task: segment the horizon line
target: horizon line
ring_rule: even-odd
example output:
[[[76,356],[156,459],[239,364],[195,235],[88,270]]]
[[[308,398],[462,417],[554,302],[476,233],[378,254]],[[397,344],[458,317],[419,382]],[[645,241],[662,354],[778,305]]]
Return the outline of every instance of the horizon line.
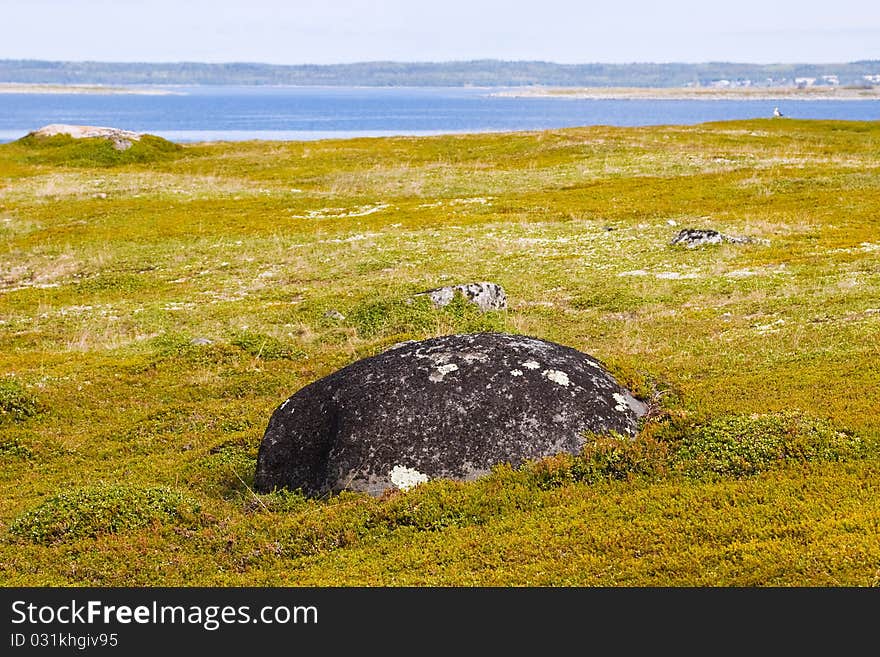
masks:
[[[707,65],[790,66],[794,65],[815,66],[843,65],[880,63],[880,59],[861,59],[846,61],[825,61],[821,62],[789,61],[757,62],[729,60],[704,60],[696,62],[682,61],[631,61],[627,62],[589,61],[574,63],[563,63],[550,60],[534,59],[515,60],[490,58],[439,60],[361,60],[331,63],[315,63],[305,62],[284,64],[256,61],[211,61],[189,60],[157,61],[140,60],[52,59],[18,58],[6,57],[0,58],[0,62],[23,62],[79,64],[108,64],[167,65],[195,64],[210,66],[222,66],[237,65],[283,67],[329,67],[390,64],[433,65],[492,63],[515,64],[546,64],[563,67],[571,67],[597,65],[610,66],[654,65],[683,65],[692,66]]]

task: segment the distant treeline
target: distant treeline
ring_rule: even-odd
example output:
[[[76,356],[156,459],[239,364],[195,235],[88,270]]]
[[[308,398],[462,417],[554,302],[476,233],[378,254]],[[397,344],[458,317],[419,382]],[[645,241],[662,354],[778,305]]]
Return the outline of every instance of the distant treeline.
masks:
[[[818,85],[826,81],[821,76],[834,76],[840,85],[864,85],[869,83],[867,76],[880,76],[880,60],[822,64],[754,64],[715,62],[703,63],[560,64],[548,62],[487,60],[431,63],[376,62],[326,65],[277,65],[250,63],[139,63],[71,62],[28,60],[0,60],[0,82],[59,84],[105,84],[110,85],[143,84],[171,85],[232,84],[238,85],[437,86],[522,86],[526,85],[664,87],[707,86],[725,79],[734,84],[748,81],[756,85],[791,85],[798,78],[816,78]]]

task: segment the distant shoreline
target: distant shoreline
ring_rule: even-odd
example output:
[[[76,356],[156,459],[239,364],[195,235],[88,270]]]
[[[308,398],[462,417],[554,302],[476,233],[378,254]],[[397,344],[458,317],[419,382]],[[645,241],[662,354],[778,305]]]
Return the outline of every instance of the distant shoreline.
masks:
[[[555,87],[527,87],[522,89],[500,91],[490,94],[497,97],[524,98],[597,99],[609,99],[624,100],[629,99],[652,100],[863,100],[880,99],[880,87],[862,88],[838,87],[752,87],[722,88],[708,87],[682,88],[656,87],[652,88],[632,87],[591,87],[577,88]]]
[[[70,84],[8,83],[0,83],[0,94],[85,94],[108,95],[180,95],[181,92],[177,92],[164,89],[151,89],[97,85]]]
[[[880,99],[880,86],[866,87],[735,87],[731,88],[705,87],[585,87],[529,86],[514,88],[476,85],[461,87],[454,85],[449,88],[485,90],[488,96],[514,98],[604,99],[615,100],[797,100],[869,100]],[[20,83],[0,82],[0,94],[78,94],[101,95],[145,95],[150,96],[185,95],[186,92],[173,90],[165,87],[132,87],[88,84]],[[338,88],[338,85],[278,84],[260,84],[247,86],[276,88],[291,87],[301,88],[305,87]],[[352,85],[351,88],[375,88],[379,89],[408,88],[405,84],[376,87],[369,85]],[[210,87],[227,85],[197,85]]]

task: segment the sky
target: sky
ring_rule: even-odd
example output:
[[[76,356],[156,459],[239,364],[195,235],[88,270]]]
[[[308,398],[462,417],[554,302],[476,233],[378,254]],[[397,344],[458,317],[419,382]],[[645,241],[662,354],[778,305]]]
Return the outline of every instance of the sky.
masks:
[[[0,0],[0,59],[145,62],[254,62],[280,64],[322,64],[367,61],[455,61],[479,59],[538,60],[564,63],[685,62],[728,61],[755,63],[828,63],[880,58],[880,0],[738,0],[731,2],[684,0],[627,1],[513,0],[246,0]]]

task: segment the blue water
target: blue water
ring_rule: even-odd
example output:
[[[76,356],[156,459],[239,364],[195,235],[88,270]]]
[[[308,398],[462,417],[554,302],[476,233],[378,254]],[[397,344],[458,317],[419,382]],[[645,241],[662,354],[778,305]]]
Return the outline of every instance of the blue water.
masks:
[[[787,117],[814,119],[880,120],[880,100],[603,100],[560,98],[516,98],[491,96],[492,90],[473,88],[384,88],[203,86],[167,88],[175,95],[9,94],[0,94],[0,141],[12,141],[46,124],[57,123],[108,126],[155,134],[177,142],[262,139],[307,140],[337,137],[440,134],[447,133],[531,130],[592,125],[632,126],[699,123],[711,121],[770,117],[776,105]]]

